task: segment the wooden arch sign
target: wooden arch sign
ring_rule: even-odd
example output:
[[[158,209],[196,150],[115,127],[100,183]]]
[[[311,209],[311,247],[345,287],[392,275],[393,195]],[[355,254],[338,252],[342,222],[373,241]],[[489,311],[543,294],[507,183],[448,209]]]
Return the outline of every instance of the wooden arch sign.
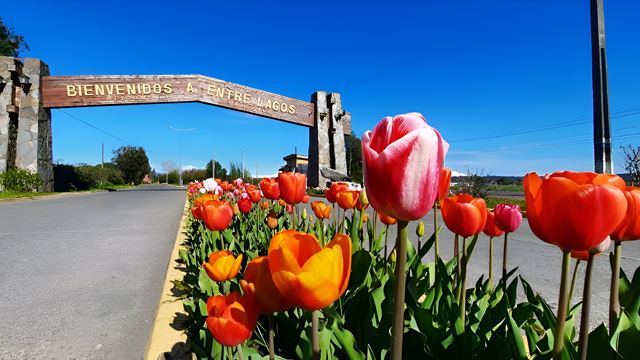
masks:
[[[47,108],[55,108],[118,105],[147,104],[192,102],[200,102],[309,127],[313,127],[315,122],[313,103],[299,100],[201,75],[136,75],[134,76],[53,76],[43,77],[42,90],[43,106]]]
[[[340,94],[318,91],[312,94],[311,101],[304,101],[200,75],[106,75],[50,76],[49,66],[40,59],[22,59],[0,56],[0,75],[4,82],[0,89],[0,143],[9,143],[5,149],[0,149],[0,173],[12,166],[37,172],[43,181],[40,191],[54,191],[52,156],[51,109],[77,107],[195,102],[213,105],[303,126],[309,127],[309,142],[308,185],[313,186],[325,186],[329,180],[347,173],[345,141],[344,135],[351,135],[351,114],[342,108]],[[15,141],[11,141],[8,124],[12,122],[17,122],[19,131],[14,134]]]

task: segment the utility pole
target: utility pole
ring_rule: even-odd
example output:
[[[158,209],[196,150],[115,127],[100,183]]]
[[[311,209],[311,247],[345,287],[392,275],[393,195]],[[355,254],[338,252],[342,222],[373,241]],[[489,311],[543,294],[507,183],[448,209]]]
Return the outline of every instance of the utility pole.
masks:
[[[613,168],[611,153],[611,138],[609,112],[608,85],[605,43],[604,17],[603,0],[590,0],[591,39],[592,59],[592,71],[594,138],[594,158],[595,172],[600,173],[613,173]]]
[[[213,153],[212,166],[212,178],[215,179],[216,164],[215,159],[215,152]]]
[[[102,143],[102,148],[101,163],[101,168],[104,168],[104,143]]]
[[[182,129],[171,127],[173,126],[167,126],[172,130],[177,131],[179,135],[179,185],[183,187],[183,183],[182,172],[183,172],[182,165],[182,134],[183,132],[192,131],[196,129],[194,128]]]

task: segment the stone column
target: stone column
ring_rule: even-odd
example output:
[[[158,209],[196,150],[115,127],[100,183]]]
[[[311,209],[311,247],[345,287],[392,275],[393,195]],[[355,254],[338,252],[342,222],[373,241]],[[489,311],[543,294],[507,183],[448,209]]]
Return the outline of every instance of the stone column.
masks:
[[[9,155],[11,151],[10,146],[10,124],[12,115],[10,114],[13,95],[13,84],[12,75],[10,69],[14,68],[16,61],[17,60],[11,57],[0,56],[0,76],[2,79],[0,82],[0,173],[6,171],[8,165],[14,165],[9,163]]]
[[[308,155],[309,159],[308,168],[308,186],[315,187],[326,187],[327,180],[320,172],[320,167],[331,167],[331,159],[329,138],[330,116],[329,109],[327,105],[327,93],[323,91],[318,91],[312,95],[311,101],[315,104],[315,126],[309,129],[309,142]]]
[[[331,106],[331,121],[330,134],[332,146],[331,153],[331,167],[340,173],[347,174],[346,151],[343,125],[343,121],[345,114],[341,104],[341,97],[339,93],[331,93],[329,99]]]
[[[37,59],[24,59],[23,74],[29,77],[30,84],[22,86],[22,92],[20,96],[20,102],[18,122],[18,132],[16,150],[16,167],[33,171],[38,173],[43,181],[43,185],[38,191],[53,191],[52,137],[51,132],[51,114],[49,109],[45,109],[42,104],[42,76],[49,76],[49,68],[45,63]]]

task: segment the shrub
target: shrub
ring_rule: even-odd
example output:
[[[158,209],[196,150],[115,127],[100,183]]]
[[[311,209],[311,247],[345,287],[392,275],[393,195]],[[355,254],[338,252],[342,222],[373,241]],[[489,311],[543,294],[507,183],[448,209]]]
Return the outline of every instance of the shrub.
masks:
[[[113,163],[105,163],[103,168],[100,164],[95,166],[84,164],[77,165],[57,164],[54,165],[54,189],[59,192],[87,190],[93,188],[104,188],[113,185],[125,184],[122,174]]]
[[[2,191],[25,192],[33,192],[37,191],[38,187],[42,185],[42,180],[37,173],[34,173],[28,170],[12,168],[0,174],[0,188]]]

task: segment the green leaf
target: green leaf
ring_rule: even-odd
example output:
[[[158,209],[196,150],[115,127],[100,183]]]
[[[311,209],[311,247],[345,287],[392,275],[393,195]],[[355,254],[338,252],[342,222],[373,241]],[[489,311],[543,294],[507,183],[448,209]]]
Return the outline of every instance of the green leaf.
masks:
[[[364,360],[364,355],[357,348],[353,334],[347,330],[343,329],[336,325],[330,328],[333,334],[338,341],[342,349],[347,355],[350,360]]]
[[[349,289],[352,291],[361,286],[366,279],[369,274],[369,271],[373,260],[371,254],[367,251],[363,250],[359,250],[352,255],[352,270],[349,281]]]
[[[607,328],[604,324],[601,324],[589,334],[588,346],[587,359],[591,360],[610,359],[614,359],[614,352],[610,345],[610,341]]]
[[[611,347],[625,360],[637,359],[638,354],[640,354],[640,331],[625,310],[620,315],[617,327],[611,338],[610,343]]]
[[[520,359],[528,359],[527,349],[523,340],[522,335],[518,326],[512,316],[510,311],[506,314],[508,315],[507,319],[508,333],[508,337],[511,341],[510,342],[512,345],[515,357],[515,358]]]

